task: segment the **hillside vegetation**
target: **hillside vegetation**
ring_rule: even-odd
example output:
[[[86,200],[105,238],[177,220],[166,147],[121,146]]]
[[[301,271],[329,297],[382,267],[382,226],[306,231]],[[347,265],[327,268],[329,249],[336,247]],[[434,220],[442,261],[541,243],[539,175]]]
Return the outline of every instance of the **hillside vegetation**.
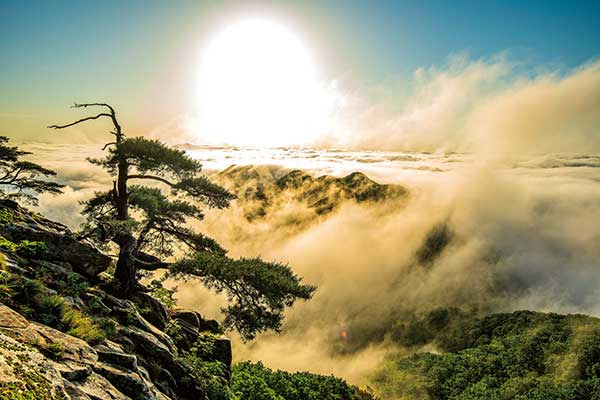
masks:
[[[273,371],[260,363],[243,362],[234,366],[231,384],[232,389],[241,399],[248,400],[319,400],[323,399],[340,400],[348,399],[355,400],[374,400],[372,394],[349,385],[343,380],[334,376],[326,376],[303,372],[292,373],[284,371]]]
[[[455,309],[439,309],[404,327],[395,338],[401,344],[414,347],[426,345],[436,352],[418,352],[409,356],[390,356],[372,377],[377,392],[385,399],[532,399],[539,400],[562,399],[600,399],[600,320],[589,316],[549,314],[527,311],[494,314],[480,318],[472,316]]]

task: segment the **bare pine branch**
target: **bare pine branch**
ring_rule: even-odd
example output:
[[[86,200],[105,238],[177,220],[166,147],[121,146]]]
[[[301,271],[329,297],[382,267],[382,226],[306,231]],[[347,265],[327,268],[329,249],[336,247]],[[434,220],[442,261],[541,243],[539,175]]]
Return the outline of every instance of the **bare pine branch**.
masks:
[[[112,118],[112,115],[107,113],[100,113],[99,115],[87,117],[76,121],[65,125],[52,125],[48,126],[48,128],[53,129],[62,129],[73,126],[86,121],[90,120],[94,120],[103,117],[108,117]]]

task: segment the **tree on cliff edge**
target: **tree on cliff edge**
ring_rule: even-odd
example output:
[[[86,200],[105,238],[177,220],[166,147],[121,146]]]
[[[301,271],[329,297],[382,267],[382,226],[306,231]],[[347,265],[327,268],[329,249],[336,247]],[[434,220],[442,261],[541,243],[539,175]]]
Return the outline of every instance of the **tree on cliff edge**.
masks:
[[[60,194],[64,185],[48,180],[50,178],[55,176],[56,172],[43,167],[33,162],[22,160],[22,157],[32,153],[24,151],[15,146],[11,146],[7,145],[9,138],[4,136],[0,136],[0,192],[2,197],[16,200],[19,199],[32,204],[37,204],[37,200],[36,195],[43,193]]]
[[[84,213],[87,219],[82,231],[82,237],[102,245],[112,242],[118,246],[119,251],[115,274],[116,287],[124,296],[139,288],[137,271],[169,268],[169,275],[177,279],[198,278],[208,287],[219,292],[225,292],[230,301],[225,309],[225,327],[237,329],[245,339],[251,339],[259,332],[271,329],[276,331],[280,329],[285,307],[291,306],[297,299],[310,299],[316,287],[301,284],[301,278],[297,277],[287,265],[263,261],[258,258],[231,259],[216,241],[189,228],[186,223],[188,219],[202,220],[203,214],[197,203],[220,209],[226,208],[235,196],[223,188],[213,183],[201,173],[202,165],[182,151],[168,147],[160,141],[137,137],[130,138],[125,135],[113,107],[104,103],[74,104],[74,108],[98,107],[104,111],[64,125],[52,125],[48,128],[63,129],[91,120],[108,119],[112,122],[114,140],[103,146],[108,154],[103,159],[89,159],[91,163],[103,167],[113,178],[113,185],[109,190],[95,193],[94,197],[84,203]],[[186,248],[185,256],[172,263],[165,262],[164,258],[173,257],[175,245]],[[152,182],[151,186],[142,185],[138,182]]]

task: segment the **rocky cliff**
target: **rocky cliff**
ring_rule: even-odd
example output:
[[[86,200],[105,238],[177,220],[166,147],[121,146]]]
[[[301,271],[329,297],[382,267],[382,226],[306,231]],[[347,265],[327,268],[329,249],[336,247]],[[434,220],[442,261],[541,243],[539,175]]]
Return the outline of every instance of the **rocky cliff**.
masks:
[[[44,218],[21,207],[12,201],[0,201],[0,259],[2,266],[0,273],[0,399],[188,399],[211,398],[210,391],[216,387],[228,385],[231,363],[231,345],[217,322],[205,319],[197,312],[167,308],[159,299],[160,292],[139,291],[128,299],[118,298],[110,289],[112,259],[93,247],[77,240],[67,227]]]

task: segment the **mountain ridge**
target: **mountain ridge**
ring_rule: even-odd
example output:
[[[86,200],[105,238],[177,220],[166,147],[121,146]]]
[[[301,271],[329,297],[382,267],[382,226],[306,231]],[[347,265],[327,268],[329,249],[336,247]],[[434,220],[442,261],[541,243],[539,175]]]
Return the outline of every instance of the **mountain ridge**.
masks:
[[[317,177],[301,169],[283,170],[275,167],[247,165],[243,166],[232,165],[214,176],[215,180],[233,192],[238,196],[237,205],[243,208],[246,219],[250,222],[263,219],[272,213],[284,203],[295,202],[304,206],[314,213],[311,218],[307,218],[306,223],[310,223],[313,219],[330,214],[339,209],[343,203],[350,201],[359,204],[381,204],[387,201],[392,201],[402,204],[410,194],[402,185],[380,184],[361,172],[353,172],[343,177],[337,177],[329,175],[321,175]]]

